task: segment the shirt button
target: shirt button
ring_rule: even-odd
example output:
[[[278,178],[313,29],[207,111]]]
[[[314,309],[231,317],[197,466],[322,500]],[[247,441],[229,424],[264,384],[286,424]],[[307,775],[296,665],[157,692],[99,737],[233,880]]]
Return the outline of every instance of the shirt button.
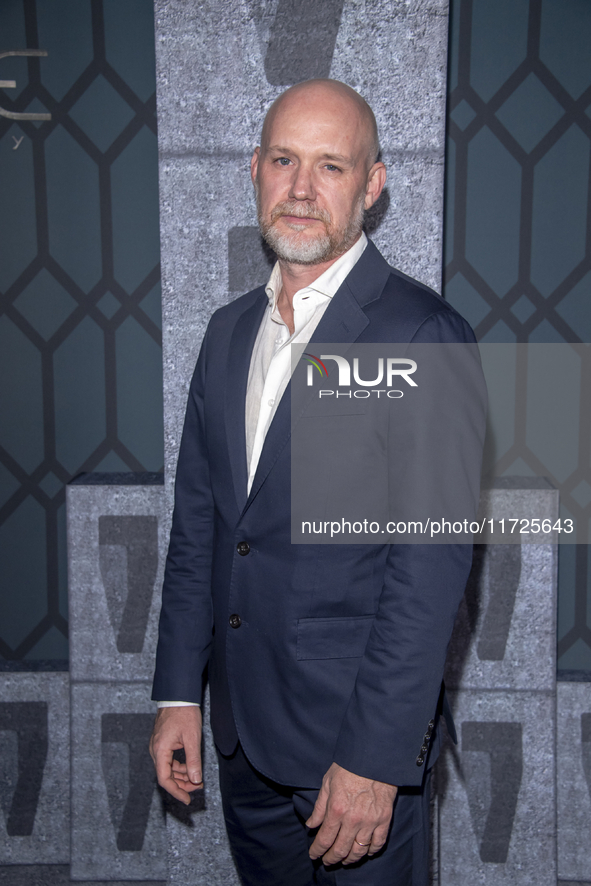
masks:
[[[269,399],[268,401],[268,405],[271,407],[273,407],[275,403],[275,400],[273,399]]]
[[[240,627],[242,622],[240,616],[237,614],[232,614],[229,618],[229,623],[232,628],[236,629]]]
[[[242,556],[246,556],[250,552],[250,548],[249,544],[245,541],[241,541],[241,542],[237,544],[237,552]]]

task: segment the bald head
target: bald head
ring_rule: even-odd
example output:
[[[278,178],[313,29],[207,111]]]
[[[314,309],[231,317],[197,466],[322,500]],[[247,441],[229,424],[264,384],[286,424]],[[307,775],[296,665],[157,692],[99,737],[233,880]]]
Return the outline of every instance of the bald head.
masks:
[[[299,115],[304,126],[307,118],[324,113],[328,116],[338,116],[341,120],[343,127],[348,127],[355,131],[355,135],[365,155],[368,169],[377,161],[380,149],[376,120],[372,110],[368,104],[355,90],[340,81],[328,79],[314,79],[299,83],[289,88],[274,101],[265,118],[261,135],[261,146],[263,150],[268,146],[274,122],[279,114]]]
[[[367,103],[349,86],[334,80],[310,80],[287,89],[274,103],[265,118],[260,146],[255,149],[251,162],[251,176],[255,189],[259,222],[263,236],[286,266],[305,265],[316,268],[319,273],[354,244],[361,235],[365,209],[369,209],[379,197],[386,180],[385,166],[376,159],[379,149],[375,119]]]

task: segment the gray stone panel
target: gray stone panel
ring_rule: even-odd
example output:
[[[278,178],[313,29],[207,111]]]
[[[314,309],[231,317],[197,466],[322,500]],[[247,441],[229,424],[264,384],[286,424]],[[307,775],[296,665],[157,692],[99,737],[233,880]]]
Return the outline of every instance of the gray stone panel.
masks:
[[[231,292],[244,293],[259,286],[267,280],[275,260],[274,253],[265,243],[261,236],[258,226],[253,224],[249,226],[236,226],[229,229],[228,234],[228,287]]]
[[[189,383],[205,328],[214,310],[267,279],[271,269],[258,241],[249,163],[267,108],[284,87],[297,80],[319,75],[342,79],[360,91],[374,108],[380,129],[383,157],[389,171],[387,191],[368,221],[368,231],[391,264],[439,289],[440,285],[447,35],[447,0],[399,0],[371,3],[355,0],[328,0],[323,4],[282,0],[208,0],[197,5],[180,0],[155,0],[160,168],[160,210],[162,270],[166,496],[168,514],[172,503],[172,487]],[[223,829],[213,744],[208,726],[205,730],[205,791],[191,815],[192,828],[186,822],[186,814],[168,815],[170,884],[237,884]],[[321,55],[308,38],[318,17],[322,18]]]
[[[304,79],[329,77],[335,44],[341,21],[344,0],[325,0],[321,5],[314,0],[279,0],[269,31],[269,36],[264,61],[265,74],[268,82],[273,85],[292,85]]]
[[[72,685],[72,843],[71,874],[72,880],[167,880],[166,837],[162,797],[157,787],[148,745],[156,707],[150,700],[150,685],[137,683],[78,683]]]
[[[444,150],[446,80],[447,76],[447,2],[424,3],[418,2],[367,2],[363,0],[346,0],[329,76],[348,83],[367,99],[375,113],[381,137],[382,148],[389,153],[432,155],[442,159]]]
[[[591,881],[591,683],[561,683],[557,686],[557,791],[558,813],[558,872],[561,879],[577,881]]]
[[[308,75],[306,43],[295,49],[297,17],[325,15],[323,72],[330,60],[330,76],[346,80],[370,101],[378,120],[384,159],[389,169],[388,189],[369,226],[376,243],[391,263],[439,290],[440,286],[447,30],[447,3],[442,0],[368,4],[359,0],[332,0],[324,4],[298,4],[298,16],[288,15],[291,0],[232,0],[223,4],[213,0],[195,6],[180,0],[159,0],[155,3],[160,166],[160,213],[163,291],[163,327],[166,475],[168,504],[189,381],[207,321],[215,309],[254,285],[265,282],[264,261],[249,262],[243,289],[234,270],[239,259],[228,262],[228,245],[241,249],[229,232],[257,225],[248,164],[269,104],[294,79],[293,66],[299,62],[301,79]],[[281,62],[276,48],[290,45],[290,58]],[[285,61],[286,83],[278,84],[279,69]]]
[[[166,529],[163,523],[163,488],[159,486],[93,486],[68,486],[67,493],[69,569],[70,663],[72,680],[150,680],[153,672],[163,566],[167,544]]]
[[[241,886],[231,857],[224,824],[219,788],[217,759],[208,716],[209,700],[207,691],[204,706],[204,736],[203,740],[204,792],[196,797],[188,814],[185,808],[174,801],[170,803],[167,818],[167,832],[169,843],[169,886],[206,886]]]
[[[4,867],[0,866],[0,886],[70,886],[70,865],[12,865]],[[137,881],[133,881],[133,886],[166,886],[165,881]],[[85,886],[105,886],[105,880],[99,881],[85,881]],[[109,881],[109,886],[129,886],[129,881]]]
[[[439,865],[441,886],[478,883],[482,886],[556,886],[555,713],[555,703],[552,693],[460,691],[451,695],[459,741],[457,747],[447,745],[437,766],[440,816],[439,829]]]
[[[258,138],[261,116],[283,88],[268,84],[264,71],[265,46],[257,28],[259,21],[254,12],[254,5],[243,0],[229,0],[223,3],[213,0],[195,5],[179,0],[158,0],[155,4],[156,26],[156,58],[158,93],[159,146],[161,152],[176,154],[210,154],[218,157],[228,153],[251,151]]]
[[[494,545],[476,545],[471,575],[459,610],[449,651],[445,677],[446,684],[449,688],[554,690],[556,677],[556,617],[557,549],[555,545]],[[482,492],[487,512],[499,519],[504,515],[520,516],[522,512],[554,520],[558,515],[558,494],[556,490],[495,489]]]
[[[385,149],[406,152],[433,152],[442,158],[445,117],[447,42],[447,3],[365,2],[361,0],[327,0],[326,4],[297,3],[298,15],[288,13],[293,0],[225,0],[209,0],[196,6],[180,0],[157,0],[155,5],[159,135],[160,152],[219,155],[252,150],[259,137],[262,116],[276,96],[295,81],[322,75],[344,80],[363,94],[375,110]],[[318,15],[324,18],[319,58],[310,60],[311,30],[318,29]],[[307,40],[298,41],[303,29]]]
[[[6,674],[2,675],[0,699],[0,865],[62,864],[69,862],[70,846],[69,832],[70,820],[70,728],[68,675],[64,673]]]
[[[533,517],[541,521],[550,520],[553,525],[558,516],[559,492],[543,477],[509,477],[495,477],[494,488],[482,488],[478,516],[479,520],[486,520],[484,533],[478,536],[482,542],[538,545],[542,543],[556,544],[565,538],[557,532],[529,532],[529,526]],[[487,458],[486,450],[495,446],[494,431],[489,428],[485,444],[485,463]],[[504,531],[500,531],[498,523],[501,518],[505,520]],[[495,523],[491,529],[490,519],[494,519]],[[521,523],[522,519],[529,522],[525,525]],[[510,522],[519,519],[519,524]],[[519,531],[522,526],[526,532]]]
[[[228,254],[228,231],[232,228],[256,225],[256,213],[249,173],[249,157],[245,154],[238,158],[171,158],[162,160],[160,166],[160,189],[162,238],[163,344],[165,429],[165,468],[167,485],[174,476],[188,389],[201,341],[211,314],[241,292],[229,293]]]
[[[370,236],[390,264],[441,292],[441,265],[442,231],[441,208],[443,204],[443,159],[430,156],[417,156],[392,153],[385,149],[384,160],[388,170],[387,193],[388,208],[375,231],[369,230]]]
[[[437,792],[437,769],[433,770],[431,782],[430,815],[430,844],[429,867],[429,886],[438,886],[439,882],[439,843],[438,834],[439,812],[439,800]]]

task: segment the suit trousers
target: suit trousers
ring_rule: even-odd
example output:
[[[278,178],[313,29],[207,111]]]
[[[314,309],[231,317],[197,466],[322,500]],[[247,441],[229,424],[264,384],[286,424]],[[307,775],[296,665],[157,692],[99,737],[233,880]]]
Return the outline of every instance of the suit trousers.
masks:
[[[379,853],[352,865],[325,867],[320,860],[313,862],[307,854],[316,832],[309,832],[304,823],[312,812],[319,790],[284,786],[269,779],[253,768],[240,745],[230,757],[218,753],[220,785],[225,821],[233,857],[244,886],[427,886],[429,862],[429,826],[430,772],[426,773],[422,788],[400,788],[394,806],[394,812],[387,843]]]

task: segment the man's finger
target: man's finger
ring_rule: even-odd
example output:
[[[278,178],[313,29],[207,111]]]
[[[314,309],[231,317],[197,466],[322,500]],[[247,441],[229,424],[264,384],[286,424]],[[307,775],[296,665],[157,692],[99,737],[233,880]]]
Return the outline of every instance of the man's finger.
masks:
[[[202,769],[200,749],[200,741],[198,744],[196,734],[184,735],[184,747],[186,759],[186,770],[191,782],[197,785],[202,783]]]
[[[372,835],[359,832],[354,838],[347,856],[343,859],[342,863],[347,864],[354,863],[367,855],[372,843]]]
[[[309,851],[310,858],[315,859],[324,856],[333,845],[339,832],[340,826],[340,822],[336,821],[328,821],[325,819],[316,836]]]
[[[376,827],[372,835],[370,847],[368,849],[368,855],[371,856],[375,854],[382,849],[387,840],[389,829],[389,823],[386,825]]]
[[[190,780],[188,775],[175,771],[174,764],[175,761],[166,758],[165,754],[156,754],[156,771],[158,784],[182,802],[188,804],[190,801],[189,793],[202,786],[202,782],[194,782]],[[183,783],[186,787],[182,787]]]
[[[180,763],[173,758],[172,765],[172,770],[175,775],[184,775],[187,779],[189,778],[186,764]]]
[[[192,799],[191,798],[187,789],[180,786],[174,778],[170,774],[170,768],[168,772],[164,766],[159,772],[157,767],[157,779],[160,786],[178,800],[188,806]],[[196,787],[187,782],[192,791]]]
[[[190,794],[197,790],[202,789],[204,785],[195,785],[186,778],[184,779],[179,779],[175,777],[174,780],[176,784],[180,789],[185,791]]]
[[[191,799],[190,794],[202,785],[195,784],[188,780],[188,776],[184,776],[185,780],[181,782],[182,774],[179,779],[176,778],[172,768],[171,761],[167,761],[163,754],[157,757],[156,768],[157,780],[160,786],[178,800],[186,805],[190,805]]]
[[[358,860],[367,850],[354,844],[354,839],[358,826],[345,825],[341,822],[341,826],[333,842],[327,849],[322,858],[324,865],[333,865],[340,862],[344,862],[352,853],[353,860]],[[361,851],[357,857],[354,847]]]
[[[325,817],[328,799],[328,791],[322,786],[320,790],[312,813],[308,820],[305,823],[308,828],[313,829],[319,827],[322,823]]]
[[[202,773],[200,757],[201,727],[201,711],[197,706],[159,708],[150,742],[150,752],[155,764],[158,782],[162,787],[178,800],[188,805],[191,801],[190,793],[202,786]],[[184,748],[186,764],[180,763],[174,759],[174,752]]]

